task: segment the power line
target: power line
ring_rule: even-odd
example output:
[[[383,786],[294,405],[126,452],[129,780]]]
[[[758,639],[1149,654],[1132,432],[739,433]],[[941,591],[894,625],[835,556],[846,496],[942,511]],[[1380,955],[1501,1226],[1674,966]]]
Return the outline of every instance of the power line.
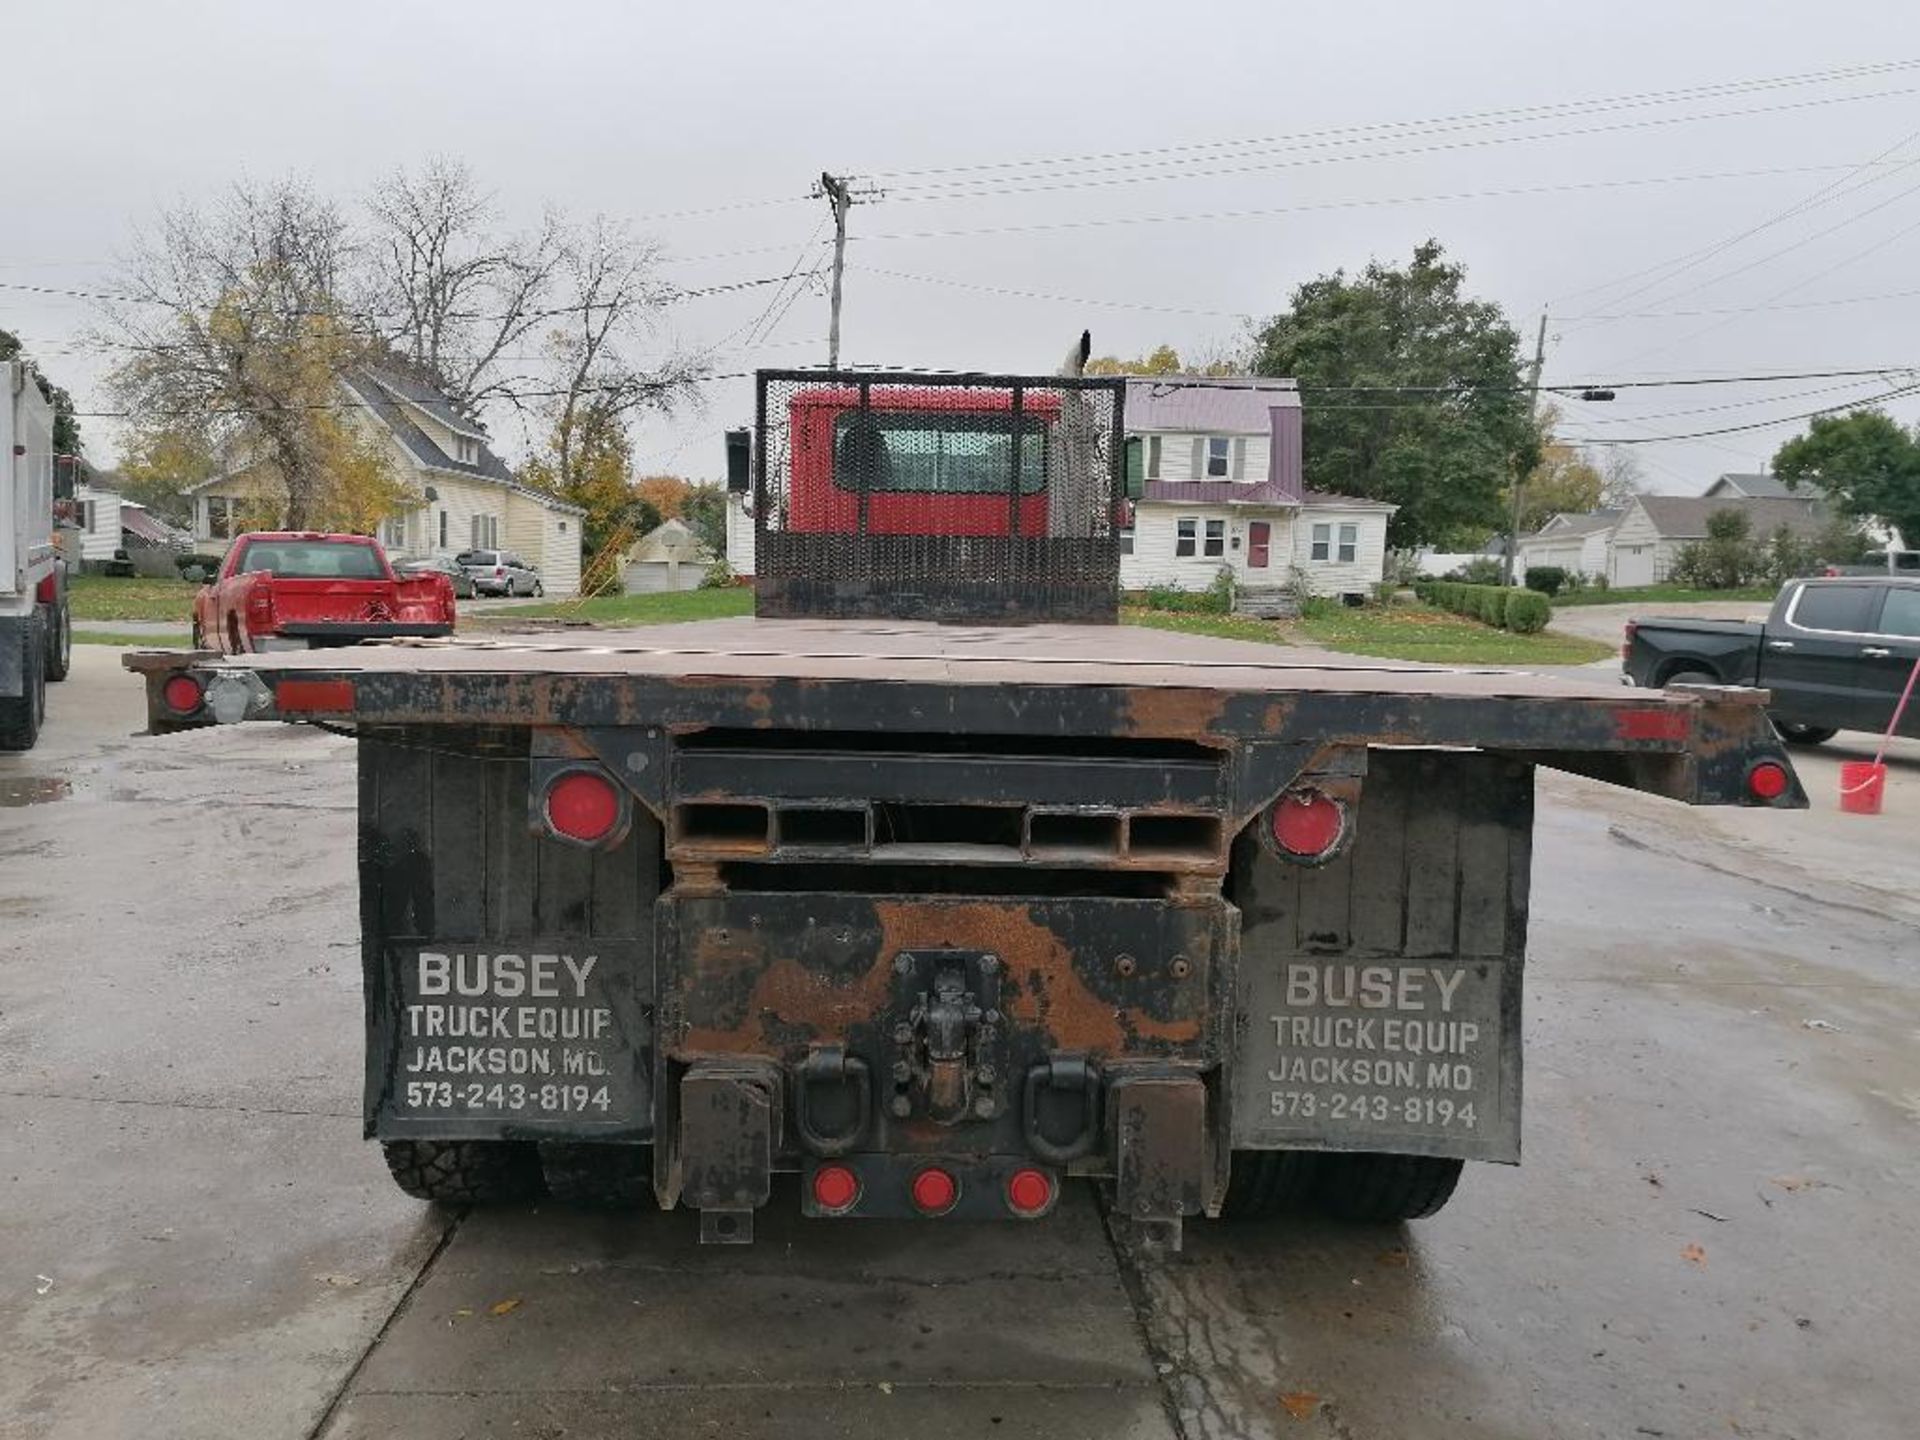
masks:
[[[1619,320],[1690,318],[1835,307],[1920,297],[1920,288],[1783,304],[1762,303],[1746,306],[1709,308],[1685,310],[1656,310],[1633,312],[1597,313],[1564,317],[1566,322],[1598,323]]]
[[[917,283],[1018,298],[1038,300],[1098,308],[1122,309],[1155,313],[1224,318],[1245,318],[1250,311],[1228,311],[1058,295],[1028,290],[969,282],[949,277],[929,276],[861,265],[850,267],[862,273]]]
[[[1032,178],[1059,183],[1019,184],[994,188],[957,188],[965,182],[950,182],[955,187],[935,193],[916,193],[910,188],[892,197],[906,204],[1037,194],[1231,176],[1287,169],[1401,158],[1549,140],[1588,137],[1713,120],[1740,118],[1920,93],[1920,88],[1908,88],[1695,115],[1657,117],[1575,129],[1485,137],[1353,154],[1313,156],[1197,169],[1156,169],[1155,173],[1119,176],[1092,175],[1075,178],[1070,170]]]
[[[1531,198],[1536,196],[1603,191],[1663,185],[1758,178],[1859,168],[1855,166],[1812,166],[1768,167],[1758,169],[1578,182],[1403,196],[1358,198],[1249,209],[1180,212],[1160,215],[1136,215],[950,229],[888,232],[856,238],[862,242],[956,238],[1209,221],[1266,218],[1289,215],[1485,199]]]
[[[1580,443],[1598,445],[1634,445],[1699,440],[1717,436],[1755,431],[1816,418],[1846,410],[1855,410],[1920,392],[1920,383],[1910,383],[1875,395],[1775,419],[1681,434],[1640,437],[1583,437]]]
[[[1047,157],[877,172],[877,179],[903,180],[918,176],[944,175],[1091,163],[1148,156],[1206,153],[1215,150],[1321,141],[1338,137],[1401,133],[1413,128],[1517,123],[1528,118],[1547,118],[1602,109],[1677,103],[1685,100],[1882,76],[1920,68],[1920,59],[1910,58],[1796,74],[1700,85],[1668,90],[1457,114],[1406,121],[1375,123],[1261,137]]]

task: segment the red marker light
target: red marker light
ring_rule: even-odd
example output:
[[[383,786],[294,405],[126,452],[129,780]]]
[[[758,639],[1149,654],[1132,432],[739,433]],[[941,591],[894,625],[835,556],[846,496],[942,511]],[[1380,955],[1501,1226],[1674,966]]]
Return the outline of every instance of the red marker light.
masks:
[[[597,843],[612,833],[619,822],[619,797],[611,781],[597,773],[589,771],[571,771],[556,779],[546,793],[544,809],[547,823],[556,834],[583,843]]]
[[[958,1183],[950,1173],[937,1167],[929,1167],[918,1172],[912,1180],[911,1195],[914,1205],[926,1215],[939,1215],[951,1209],[958,1197]]]
[[[1773,801],[1787,793],[1791,784],[1791,778],[1785,767],[1773,761],[1763,761],[1754,765],[1747,775],[1747,783],[1750,794],[1761,801]]]
[[[1054,1197],[1053,1180],[1044,1172],[1036,1169],[1026,1168],[1014,1172],[1007,1181],[1006,1197],[1009,1208],[1017,1215],[1028,1218],[1037,1216],[1049,1209]]]
[[[1345,824],[1345,808],[1337,801],[1316,790],[1302,790],[1286,793],[1275,804],[1272,816],[1272,829],[1275,842],[1285,854],[1304,859],[1318,859],[1330,853],[1341,839]]]
[[[163,687],[163,698],[170,709],[181,715],[192,714],[201,708],[203,701],[203,692],[197,680],[185,675],[176,675],[166,681]]]
[[[812,1182],[813,1199],[821,1210],[832,1213],[843,1212],[851,1207],[859,1198],[860,1186],[857,1175],[848,1167],[840,1165],[824,1165],[815,1171]]]

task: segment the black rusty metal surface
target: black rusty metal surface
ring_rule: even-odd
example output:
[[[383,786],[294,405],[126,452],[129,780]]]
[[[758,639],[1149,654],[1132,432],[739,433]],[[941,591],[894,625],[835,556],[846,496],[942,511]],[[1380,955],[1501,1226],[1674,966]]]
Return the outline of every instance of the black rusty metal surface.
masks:
[[[860,1149],[920,1153],[1022,1154],[1027,1148],[1019,1091],[1028,1069],[1061,1054],[1177,1060],[1200,1068],[1221,1059],[1215,972],[1232,950],[1234,911],[1217,897],[1188,903],[1104,898],[1002,900],[807,892],[793,895],[738,893],[663,898],[659,955],[662,1064],[743,1055],[766,1056],[799,1070],[821,1046],[837,1046],[865,1061],[874,1088],[870,1138]],[[949,1063],[958,1057],[968,1064],[964,1077]]]
[[[1173,1221],[1207,1212],[1215,1204],[1215,1169],[1212,1156],[1214,1127],[1209,1123],[1207,1087],[1198,1074],[1139,1070],[1113,1078],[1108,1087],[1109,1126],[1114,1154],[1114,1211],[1134,1221]]]
[[[1531,767],[1501,756],[1376,750],[1361,794],[1352,848],[1322,867],[1291,865],[1248,835],[1237,848],[1230,891],[1242,914],[1238,978],[1241,1023],[1232,1075],[1235,1147],[1383,1150],[1514,1162],[1520,1157],[1521,1014],[1532,810]]]
[[[1655,693],[1604,688],[1511,673],[1341,661],[1263,646],[1118,627],[955,630],[912,624],[736,621],[670,627],[604,639],[631,643],[371,648],[343,654],[236,657],[212,669],[239,665],[267,676],[351,680],[356,705],[342,720],[688,730],[702,728],[916,735],[1167,738],[1218,745],[1256,739],[1272,745],[1424,745],[1506,749],[1577,769],[1583,753],[1679,758],[1669,763],[1592,766],[1603,777],[1694,803],[1749,803],[1744,786],[1728,783],[1758,757],[1791,766],[1764,713],[1765,692]],[[1796,786],[1778,808],[1805,808]]]
[[[1119,546],[1115,512],[1124,495],[1124,381],[1110,379],[816,371],[762,372],[757,376],[753,484],[756,614],[771,617],[895,617],[947,622],[1019,623],[1040,619],[1096,625],[1117,619]]]

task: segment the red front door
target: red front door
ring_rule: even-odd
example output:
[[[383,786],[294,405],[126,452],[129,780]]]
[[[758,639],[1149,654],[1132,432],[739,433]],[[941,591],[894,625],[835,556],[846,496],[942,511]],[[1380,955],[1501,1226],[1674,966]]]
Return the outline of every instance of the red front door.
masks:
[[[1263,569],[1269,566],[1270,536],[1270,522],[1249,522],[1247,566],[1251,569]]]

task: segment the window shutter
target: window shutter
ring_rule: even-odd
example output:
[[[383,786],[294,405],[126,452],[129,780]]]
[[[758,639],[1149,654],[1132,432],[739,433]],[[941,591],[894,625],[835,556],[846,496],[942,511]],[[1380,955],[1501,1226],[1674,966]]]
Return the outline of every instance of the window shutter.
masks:
[[[1202,480],[1206,477],[1205,467],[1206,445],[1204,437],[1194,437],[1191,443],[1190,480]]]
[[[1231,478],[1237,481],[1245,478],[1245,465],[1247,441],[1245,437],[1235,437],[1232,450]]]

